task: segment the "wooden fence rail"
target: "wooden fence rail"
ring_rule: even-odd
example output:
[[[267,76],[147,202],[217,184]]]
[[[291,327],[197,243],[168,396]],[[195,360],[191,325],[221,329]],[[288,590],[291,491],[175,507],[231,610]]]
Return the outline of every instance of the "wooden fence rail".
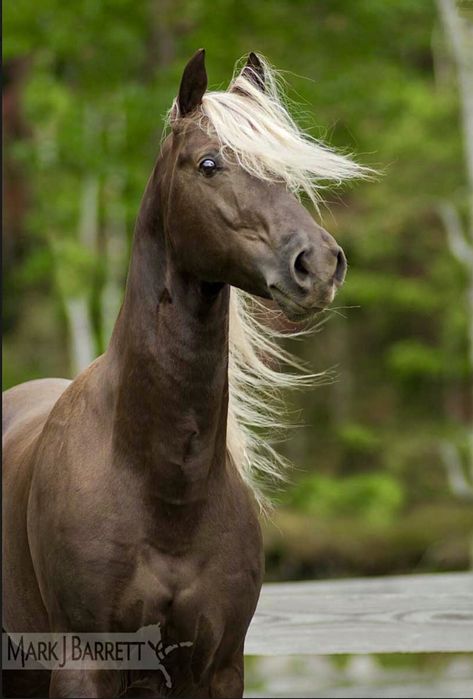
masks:
[[[450,573],[444,574],[407,576],[322,582],[272,583],[264,585],[256,613],[248,633],[245,648],[246,655],[266,655],[399,653],[418,652],[473,652],[473,573]]]

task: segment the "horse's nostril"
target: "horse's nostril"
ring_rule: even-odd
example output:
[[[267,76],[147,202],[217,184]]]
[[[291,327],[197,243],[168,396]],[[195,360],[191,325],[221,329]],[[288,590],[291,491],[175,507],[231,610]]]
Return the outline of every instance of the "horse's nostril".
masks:
[[[347,268],[347,263],[345,255],[342,249],[339,247],[336,257],[337,261],[335,273],[335,278],[338,282],[342,283],[345,277],[346,272]]]
[[[294,263],[294,267],[296,271],[301,277],[306,277],[309,273],[306,263],[305,259],[305,251],[300,252],[296,258]]]

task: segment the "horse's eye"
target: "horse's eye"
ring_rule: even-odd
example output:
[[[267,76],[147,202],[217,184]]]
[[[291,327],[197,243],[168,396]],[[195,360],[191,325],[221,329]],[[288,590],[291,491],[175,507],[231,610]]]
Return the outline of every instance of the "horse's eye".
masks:
[[[213,175],[217,171],[217,166],[214,160],[210,158],[204,158],[199,165],[199,169],[204,175],[208,177]]]

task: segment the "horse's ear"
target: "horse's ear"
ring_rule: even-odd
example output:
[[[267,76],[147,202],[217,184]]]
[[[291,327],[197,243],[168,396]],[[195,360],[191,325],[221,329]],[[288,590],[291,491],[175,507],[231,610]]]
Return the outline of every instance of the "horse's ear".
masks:
[[[247,62],[240,74],[252,82],[256,86],[264,92],[265,86],[265,75],[264,66],[257,54],[251,51],[248,56]]]
[[[200,49],[191,58],[184,69],[179,90],[177,101],[179,112],[179,116],[185,116],[190,113],[201,104],[202,98],[207,88],[207,75],[205,65],[205,49]]]

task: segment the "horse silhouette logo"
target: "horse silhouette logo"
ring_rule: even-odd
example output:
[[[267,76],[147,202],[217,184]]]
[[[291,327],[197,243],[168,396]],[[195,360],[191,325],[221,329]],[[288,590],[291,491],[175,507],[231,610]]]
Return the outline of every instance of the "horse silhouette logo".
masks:
[[[167,688],[172,688],[172,683],[170,675],[164,664],[165,659],[174,651],[180,648],[193,646],[193,642],[188,641],[175,643],[165,646],[162,638],[161,625],[157,623],[158,624],[142,627],[139,632],[141,637],[145,637],[144,639],[155,655],[157,660],[156,669],[162,673]]]

